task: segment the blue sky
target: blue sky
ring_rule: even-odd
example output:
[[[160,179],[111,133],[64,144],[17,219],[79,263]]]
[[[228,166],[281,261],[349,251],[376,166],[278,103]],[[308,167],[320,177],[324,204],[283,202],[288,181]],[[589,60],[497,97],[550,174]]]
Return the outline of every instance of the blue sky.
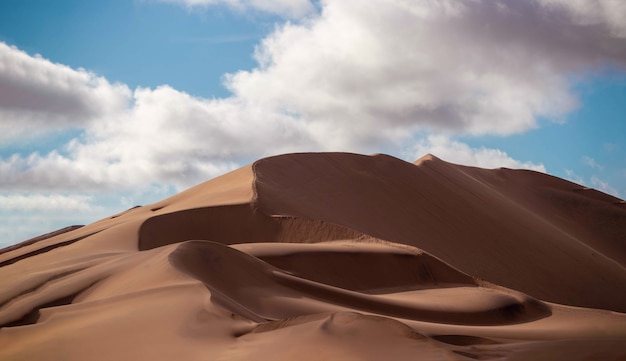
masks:
[[[84,1],[7,0],[0,2],[0,247],[68,225],[89,223],[135,205],[150,203],[265,156],[294,151],[351,151],[363,153],[388,153],[411,162],[429,151],[447,161],[490,168],[503,166],[543,171],[624,198],[626,191],[626,42],[626,3],[605,0],[445,1],[374,0],[366,2],[287,0],[136,0]]]

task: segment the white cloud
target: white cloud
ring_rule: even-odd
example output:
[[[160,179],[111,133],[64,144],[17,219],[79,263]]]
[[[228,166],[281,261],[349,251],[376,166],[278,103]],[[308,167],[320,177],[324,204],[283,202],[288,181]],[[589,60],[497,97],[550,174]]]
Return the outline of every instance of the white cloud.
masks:
[[[131,94],[127,86],[120,84],[111,84],[105,79],[83,69],[76,70],[61,64],[56,64],[37,55],[32,56],[14,47],[0,42],[0,122],[3,130],[0,134],[0,143],[33,138],[44,133],[69,128],[83,127],[93,120],[116,113],[126,108]]]
[[[588,156],[583,156],[582,160],[585,165],[594,169],[601,170],[604,168],[602,165],[597,163],[596,160]]]
[[[321,13],[294,23],[284,23],[262,41],[256,51],[259,68],[228,75],[225,80],[234,95],[223,99],[200,99],[167,86],[130,90],[124,84],[114,84],[85,70],[69,68],[0,43],[0,121],[8,130],[1,135],[13,139],[30,139],[40,133],[71,127],[80,128],[81,136],[49,153],[17,154],[0,160],[0,184],[4,189],[25,190],[50,189],[136,189],[156,182],[183,188],[265,155],[302,150],[348,150],[362,152],[401,152],[412,147],[416,133],[432,130],[449,134],[508,134],[533,128],[538,116],[561,117],[577,105],[568,81],[572,72],[590,69],[606,61],[626,63],[626,50],[610,32],[597,32],[597,26],[612,27],[609,17],[593,20],[593,27],[571,17],[563,5],[535,6],[532,1],[467,2],[458,0],[430,1],[373,0],[365,2],[324,0]],[[449,160],[478,165],[542,168],[533,164],[516,161],[497,149],[472,149],[462,143],[431,137],[418,143],[418,147],[452,146]],[[254,8],[294,6],[305,10],[310,2],[257,1],[188,1],[187,6],[221,4]]]
[[[310,139],[305,128],[291,117],[246,104],[234,98],[211,100],[196,98],[167,86],[162,86],[155,89],[137,88],[133,94],[133,107],[112,116],[103,118],[85,128],[82,137],[73,140],[60,151],[53,151],[44,155],[34,153],[26,156],[14,155],[5,159],[0,158],[0,185],[5,189],[27,190],[46,189],[69,190],[118,189],[135,189],[148,186],[152,183],[175,185],[179,190],[211,178],[264,155],[318,148]]]
[[[238,11],[254,10],[290,18],[299,18],[315,11],[314,5],[308,0],[157,0],[155,1],[184,5],[191,8],[198,7],[204,7],[220,5],[225,5]]]
[[[25,212],[51,211],[60,212],[72,212],[89,211],[94,207],[90,204],[92,197],[84,195],[41,194],[0,194],[0,211]]]
[[[538,117],[547,117],[557,121],[577,107],[577,100],[570,88],[570,75],[610,63],[626,64],[626,51],[620,39],[598,29],[580,25],[553,9],[547,10],[528,1],[424,1],[374,0],[363,2],[326,0],[320,16],[297,24],[288,23],[279,28],[259,45],[255,53],[260,67],[250,71],[240,71],[227,77],[227,86],[237,96],[250,102],[269,104],[278,109],[297,114],[319,129],[333,129],[341,134],[358,133],[361,129],[382,131],[382,135],[393,130],[441,130],[478,134],[510,134],[534,128]],[[371,139],[352,136],[354,143],[369,143]]]
[[[540,3],[547,7],[554,7],[554,11],[565,10],[569,14],[576,23],[583,25],[606,25],[613,34],[620,37],[626,37],[626,8],[626,3],[622,0],[539,0]]]
[[[325,0],[320,14],[294,23],[285,23],[264,39],[255,52],[259,68],[228,75],[225,79],[234,96],[222,99],[201,99],[169,87],[128,89],[82,69],[74,70],[0,43],[0,91],[12,95],[0,98],[0,121],[9,130],[3,135],[19,139],[65,127],[79,127],[81,136],[47,154],[17,154],[0,160],[0,184],[5,190],[135,188],[156,182],[184,188],[264,155],[302,150],[346,150],[362,152],[400,152],[411,147],[416,133],[432,130],[449,134],[516,133],[535,127],[537,116],[560,117],[577,105],[568,81],[572,72],[589,69],[605,61],[626,62],[626,53],[610,32],[599,32],[600,19],[591,28],[563,14],[563,6],[536,6],[530,1],[467,2],[458,0],[432,1],[373,0],[365,2]],[[497,149],[471,149],[462,143],[452,142],[453,160],[488,166],[536,167],[532,164],[515,161]],[[218,2],[242,7],[287,6],[287,2]],[[431,137],[425,141],[432,147],[443,142]]]
[[[452,140],[445,136],[439,135],[431,135],[416,141],[410,156],[412,159],[417,159],[429,153],[434,155],[446,161],[458,164],[481,167],[490,169],[504,167],[518,169],[528,169],[546,173],[545,165],[520,161],[510,157],[507,153],[497,149],[481,147],[477,148],[473,148],[464,143]]]

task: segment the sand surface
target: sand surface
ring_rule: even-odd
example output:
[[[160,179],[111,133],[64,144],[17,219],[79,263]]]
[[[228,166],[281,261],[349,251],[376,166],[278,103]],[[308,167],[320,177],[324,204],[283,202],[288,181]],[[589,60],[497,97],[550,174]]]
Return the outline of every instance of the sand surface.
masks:
[[[73,226],[0,250],[0,360],[574,360],[626,361],[626,207],[621,199],[549,175],[523,170],[474,168],[447,163],[430,154],[411,164],[386,155],[367,156],[343,153],[288,154],[266,158],[154,204],[134,208],[83,227]]]

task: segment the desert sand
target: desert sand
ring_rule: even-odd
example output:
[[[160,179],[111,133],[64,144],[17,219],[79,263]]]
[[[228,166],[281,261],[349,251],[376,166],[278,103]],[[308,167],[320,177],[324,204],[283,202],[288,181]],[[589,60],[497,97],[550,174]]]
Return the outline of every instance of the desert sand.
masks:
[[[626,204],[620,199],[547,174],[524,170],[475,168],[453,164],[428,155],[411,164],[384,154],[369,156],[345,153],[301,153],[266,158],[151,205],[137,207],[85,226],[72,226],[0,250],[0,360],[533,360],[626,360]]]

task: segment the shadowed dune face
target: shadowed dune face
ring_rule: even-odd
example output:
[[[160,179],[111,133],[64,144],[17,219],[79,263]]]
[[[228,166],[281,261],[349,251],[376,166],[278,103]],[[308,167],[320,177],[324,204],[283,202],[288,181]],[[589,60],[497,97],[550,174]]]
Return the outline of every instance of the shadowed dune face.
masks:
[[[626,210],[612,203],[617,199],[610,196],[591,198],[573,190],[575,184],[536,172],[504,170],[484,170],[450,164],[433,157],[414,165],[385,155],[367,156],[351,154],[298,154],[263,159],[255,163],[257,206],[266,214],[319,220],[343,226],[385,240],[414,246],[427,251],[468,274],[527,293],[543,300],[572,305],[626,311],[626,294],[618,291],[626,282],[626,273],[619,253],[608,253],[612,249],[620,249],[623,254],[626,231]],[[599,235],[584,224],[592,224],[596,227],[611,226]],[[576,203],[577,208],[563,207],[562,197]],[[561,192],[568,192],[569,197],[561,195],[561,200],[554,201]],[[549,263],[542,258],[542,254],[550,254]],[[566,226],[576,223],[577,227]]]
[[[416,291],[414,296],[421,299],[413,302],[404,302],[390,296],[386,297],[353,292],[348,288],[340,288],[328,283],[322,283],[290,274],[247,254],[215,242],[191,241],[179,246],[169,257],[171,263],[177,268],[204,283],[218,303],[230,310],[258,322],[287,318],[305,314],[336,311],[337,307],[327,307],[331,305],[392,317],[449,324],[496,325],[525,322],[549,316],[550,312],[548,307],[523,295],[508,294],[495,289],[485,290],[470,282],[471,278],[465,276],[432,258],[424,260],[416,258],[403,269],[396,269],[391,272],[408,273],[428,269],[426,274],[418,275],[404,287],[410,289],[430,286],[431,290]],[[441,307],[447,297],[460,295],[453,285],[476,288],[466,294],[460,307]],[[359,265],[376,258],[376,253],[365,253],[351,252],[352,258],[361,258]],[[338,264],[345,258],[324,250],[323,244],[320,249],[328,262]],[[339,271],[353,272],[354,263],[343,262]],[[439,279],[450,288],[438,288],[434,293],[432,289]],[[404,289],[394,284],[383,283],[378,285],[386,289],[395,287],[396,291]],[[444,283],[446,280],[466,282],[460,285]],[[394,282],[393,274],[387,274],[388,280]],[[316,252],[309,252],[308,256],[316,257]]]
[[[287,217],[283,218],[275,218],[264,214],[255,209],[249,204],[217,206],[178,211],[152,217],[143,222],[139,230],[138,241],[138,250],[146,250],[184,241],[197,239],[210,240],[226,244],[233,244],[255,242],[284,242],[309,243],[335,240],[353,237],[362,236],[362,234],[348,228],[320,221]]]
[[[417,255],[413,254],[379,253],[359,252],[355,250],[340,252],[333,250],[321,250],[315,251],[289,254],[277,256],[261,256],[260,259],[276,267],[298,276],[318,282],[350,290],[371,293],[375,293],[379,290],[386,291],[405,287],[424,288],[444,287],[448,285],[476,285],[472,278],[457,271],[428,255],[424,254]],[[361,265],[368,265],[364,269]]]
[[[265,235],[274,236],[278,233],[278,226],[268,217],[254,211],[248,203],[243,205],[223,206],[202,208],[179,211],[156,216],[148,219],[142,224],[139,233],[138,246],[139,250],[151,249],[192,239],[201,239],[212,240],[228,244],[248,242],[253,241],[255,233],[262,237]],[[235,227],[233,222],[238,222]]]
[[[345,360],[593,360],[620,361],[626,359],[626,267],[626,208],[621,200],[545,174],[507,169],[488,170],[450,164],[428,155],[413,165],[385,155],[370,156],[342,153],[291,154],[267,158],[149,206],[137,207],[83,227],[70,227],[0,250],[0,360],[294,360],[340,359]]]

